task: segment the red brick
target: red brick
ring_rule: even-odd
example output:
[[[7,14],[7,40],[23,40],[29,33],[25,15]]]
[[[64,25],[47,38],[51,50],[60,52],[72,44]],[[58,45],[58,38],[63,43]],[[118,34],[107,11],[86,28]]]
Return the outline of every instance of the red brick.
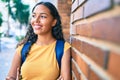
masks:
[[[84,6],[85,7],[84,10],[84,17],[88,17],[101,11],[103,11],[107,9],[111,8],[112,4],[111,6],[111,1],[109,0],[87,0],[87,1]],[[101,2],[102,2],[102,3],[101,4]]]
[[[67,0],[67,4],[70,4],[71,6],[72,2],[71,0]]]
[[[69,29],[70,28],[64,28],[63,31],[64,36],[65,40],[69,41],[70,36]]]
[[[72,69],[75,74],[75,75],[77,79],[78,80],[80,80],[80,74],[75,66],[75,65],[72,61]]]
[[[72,80],[75,80],[75,76],[73,74],[72,76]]]
[[[80,58],[82,57],[78,57],[80,56],[72,49],[72,57],[76,62],[78,65],[80,69],[87,78],[88,78],[89,68],[89,66],[84,62],[85,61]]]
[[[89,80],[101,80],[101,79],[94,71],[90,69],[89,78]]]
[[[75,47],[80,53],[81,51],[81,41],[74,38],[72,38],[72,47]]]
[[[93,60],[94,62],[103,68],[106,68],[106,62],[108,58],[108,51],[107,51],[100,49],[102,48],[96,47],[88,43],[84,42],[82,42],[82,53],[83,53]]]
[[[68,30],[66,35],[66,30],[66,29],[70,29],[70,18],[71,8],[71,4],[72,4],[71,0],[59,0],[58,3],[58,10],[60,14],[61,18],[62,25],[63,31],[65,31],[64,34],[65,40],[69,40],[70,35],[67,33],[69,32]],[[64,30],[64,29],[65,29],[65,30]]]
[[[71,23],[70,23],[71,25],[74,19],[74,15],[72,13],[71,15],[71,21],[70,19]]]
[[[68,1],[66,0],[58,0],[58,3],[62,3],[60,4],[65,3]]]
[[[75,27],[77,27],[76,31],[77,29],[76,33],[82,35],[82,36],[86,36],[91,37],[92,33],[92,26],[91,25],[86,23],[87,24],[80,24]]]
[[[75,0],[73,4],[72,5],[72,12],[77,8],[79,3],[78,4],[78,0]]]
[[[71,29],[72,27],[71,34],[75,35],[76,33],[76,27],[77,26],[73,25],[72,24]]]
[[[72,2],[73,4],[75,0],[72,0]]]
[[[93,29],[92,32],[93,30],[92,37],[103,39],[109,41],[116,42],[114,43],[119,43],[120,45],[120,16],[119,16],[112,18],[104,19],[97,21],[93,22],[92,25],[93,25],[92,28]]]
[[[115,77],[113,78],[117,78],[115,79],[120,80],[120,53],[117,53],[113,51],[110,53],[108,64],[108,72],[113,76]]]
[[[73,20],[74,19],[73,21],[79,20],[83,18],[83,7],[79,7],[73,14],[74,16]]]
[[[81,5],[87,0],[79,0],[79,5]]]

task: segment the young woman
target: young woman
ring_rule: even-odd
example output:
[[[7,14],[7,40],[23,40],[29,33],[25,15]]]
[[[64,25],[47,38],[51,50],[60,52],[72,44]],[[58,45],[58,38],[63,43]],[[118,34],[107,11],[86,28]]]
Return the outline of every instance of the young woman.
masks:
[[[49,2],[41,2],[36,4],[32,11],[32,16],[28,30],[24,40],[18,44],[14,58],[12,64],[11,68],[6,79],[7,80],[16,80],[17,78],[17,74],[19,75],[18,71],[17,70],[19,67],[22,78],[22,80],[71,80],[70,63],[70,44],[67,42],[64,43],[64,52],[61,61],[61,67],[59,67],[58,62],[56,59],[55,47],[57,39],[58,40],[64,40],[62,31],[61,20],[58,12],[54,5]],[[32,44],[30,48],[27,53],[27,57],[25,61],[21,67],[21,51],[23,47],[23,45],[27,42],[31,42]]]

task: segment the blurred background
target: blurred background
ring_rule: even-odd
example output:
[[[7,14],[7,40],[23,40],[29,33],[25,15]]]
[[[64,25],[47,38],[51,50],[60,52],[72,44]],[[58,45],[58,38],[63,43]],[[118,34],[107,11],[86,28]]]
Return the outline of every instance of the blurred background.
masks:
[[[16,44],[21,40],[22,40],[26,33],[26,29],[27,29],[30,16],[31,12],[31,11],[33,7],[37,2],[44,1],[48,1],[48,0],[0,0],[0,80],[5,80],[5,78],[11,65],[12,60],[15,52]],[[57,2],[53,0],[49,0],[50,1],[48,2],[54,1],[51,3],[53,3]]]
[[[5,78],[11,65],[11,63],[13,56],[15,52],[16,44],[21,40],[22,40],[26,32],[27,27],[28,27],[30,15],[31,15],[31,11],[33,7],[37,2],[44,1],[48,1],[54,4],[58,10],[60,14],[62,22],[62,27],[64,35],[65,40],[71,43],[72,46],[71,51],[71,64],[72,80],[120,80],[120,0],[0,0],[0,80],[5,80]]]

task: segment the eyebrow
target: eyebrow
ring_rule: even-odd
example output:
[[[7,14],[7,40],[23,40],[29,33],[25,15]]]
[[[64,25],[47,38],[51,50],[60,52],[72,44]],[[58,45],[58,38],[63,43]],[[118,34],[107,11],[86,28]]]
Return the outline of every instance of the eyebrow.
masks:
[[[40,13],[40,15],[43,14],[49,15],[48,14],[43,12],[44,13]],[[36,14],[34,11],[32,14]]]

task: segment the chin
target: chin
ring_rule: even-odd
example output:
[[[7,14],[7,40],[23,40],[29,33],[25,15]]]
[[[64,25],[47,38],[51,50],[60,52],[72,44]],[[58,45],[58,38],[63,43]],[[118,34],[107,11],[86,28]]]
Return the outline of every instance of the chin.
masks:
[[[41,33],[37,31],[34,31],[34,32],[36,35]]]

